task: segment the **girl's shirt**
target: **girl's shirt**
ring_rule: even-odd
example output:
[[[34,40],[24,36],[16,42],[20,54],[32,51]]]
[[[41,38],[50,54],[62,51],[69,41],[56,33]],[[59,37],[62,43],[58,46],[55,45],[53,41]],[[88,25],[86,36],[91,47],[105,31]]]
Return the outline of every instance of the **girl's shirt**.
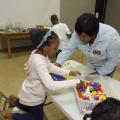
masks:
[[[51,63],[50,62],[48,58],[49,57],[44,57],[44,56],[39,54],[35,54],[35,51],[33,51],[28,61],[25,65],[25,70],[27,74],[27,77],[23,83],[19,94],[20,103],[29,106],[33,106],[38,105],[44,102],[45,100],[46,91],[47,89],[53,91],[64,89],[71,88],[75,87],[76,85],[79,81],[75,80],[69,81],[53,81],[51,75],[48,73],[53,73],[61,75],[68,75],[70,71],[62,68],[60,68]]]

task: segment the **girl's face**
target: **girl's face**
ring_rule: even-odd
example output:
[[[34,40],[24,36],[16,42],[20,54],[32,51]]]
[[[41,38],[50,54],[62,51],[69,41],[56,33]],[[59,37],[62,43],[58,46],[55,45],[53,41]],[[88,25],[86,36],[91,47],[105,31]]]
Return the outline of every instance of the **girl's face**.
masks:
[[[46,54],[50,57],[54,57],[52,56],[56,55],[56,53],[58,49],[59,44],[59,40],[57,39],[53,39],[50,45],[48,46],[46,46]]]

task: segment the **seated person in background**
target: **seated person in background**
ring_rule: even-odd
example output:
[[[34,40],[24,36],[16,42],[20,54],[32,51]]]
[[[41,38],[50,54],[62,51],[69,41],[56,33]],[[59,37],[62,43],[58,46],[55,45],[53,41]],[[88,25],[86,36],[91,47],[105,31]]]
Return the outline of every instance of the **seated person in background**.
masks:
[[[56,15],[52,15],[50,19],[51,19],[51,24],[52,22],[53,26],[51,29],[53,31],[57,34],[60,40],[60,43],[58,49],[57,56],[66,46],[68,41],[71,36],[71,33],[67,25],[63,23],[59,23],[58,17]]]
[[[83,120],[87,120],[87,118],[90,118],[90,120],[120,120],[120,101],[117,100],[113,98],[108,98],[108,99],[102,102],[97,105],[96,106],[93,110],[91,114],[86,114],[83,119]]]

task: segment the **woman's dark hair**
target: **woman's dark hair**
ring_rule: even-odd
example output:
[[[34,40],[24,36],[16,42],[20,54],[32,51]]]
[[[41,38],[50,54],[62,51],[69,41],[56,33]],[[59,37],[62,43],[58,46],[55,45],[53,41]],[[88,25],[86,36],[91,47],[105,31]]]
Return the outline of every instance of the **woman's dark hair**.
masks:
[[[85,33],[90,36],[97,36],[97,34],[99,30],[99,21],[98,20],[93,14],[89,13],[85,13],[83,14],[77,18],[75,25],[75,30],[79,36],[80,35],[83,33]]]
[[[43,42],[43,39],[46,34],[49,30],[47,29],[31,29],[30,32],[30,37],[32,41],[34,48],[37,48],[40,43]],[[42,48],[47,45],[47,46],[50,45],[53,39],[58,39],[58,37],[56,33],[52,31],[51,31],[49,36],[48,36],[46,40],[40,47],[41,48]]]
[[[108,99],[102,102],[97,105],[96,106],[93,110],[91,114],[86,114],[83,119],[83,120],[87,120],[87,118],[90,118],[90,120],[120,120],[120,101],[117,100],[113,98],[108,98]]]

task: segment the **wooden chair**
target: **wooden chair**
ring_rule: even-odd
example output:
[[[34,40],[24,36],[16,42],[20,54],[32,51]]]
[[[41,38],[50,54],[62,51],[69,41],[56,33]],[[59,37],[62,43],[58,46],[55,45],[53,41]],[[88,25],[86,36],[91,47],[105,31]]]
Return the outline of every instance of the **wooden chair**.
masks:
[[[5,111],[11,111],[11,108],[15,106],[15,104],[11,101],[9,97],[7,97],[4,93],[0,91],[0,120],[5,120],[1,113]]]
[[[8,98],[3,92],[0,91],[0,120],[5,120],[5,119],[2,114],[5,110],[6,111],[12,112],[13,108],[15,108],[15,104],[14,100],[10,99],[12,98],[10,97],[14,95],[10,95]],[[47,116],[45,114],[44,119],[44,120],[48,120]],[[47,103],[46,105],[45,103],[45,106],[50,104],[51,103]],[[21,111],[21,110],[20,109],[20,111]],[[24,111],[23,110],[23,112],[24,112]]]

